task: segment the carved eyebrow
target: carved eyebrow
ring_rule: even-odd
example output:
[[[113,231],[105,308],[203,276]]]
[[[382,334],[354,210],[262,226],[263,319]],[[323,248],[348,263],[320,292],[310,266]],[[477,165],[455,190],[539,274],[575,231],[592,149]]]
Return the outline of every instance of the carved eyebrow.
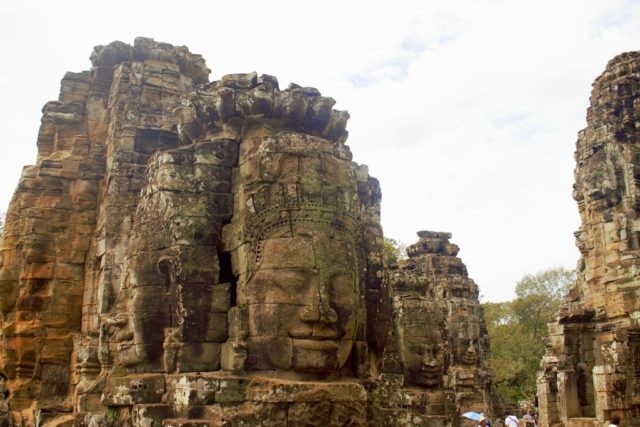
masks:
[[[282,286],[282,276],[279,277],[273,274],[278,273],[281,275],[285,275],[285,278],[289,280],[295,280],[299,284],[304,283],[308,281],[308,269],[271,269],[267,270],[261,270],[257,272],[253,277],[253,279],[258,279],[269,283],[275,286]]]
[[[331,269],[329,275],[330,277],[334,277],[338,275],[353,275],[353,271],[352,270],[344,269]]]
[[[268,276],[264,278],[277,282],[277,279],[270,277],[275,273],[287,274],[290,277],[298,277],[302,280],[306,280],[308,275],[312,274],[317,277],[323,276],[332,281],[337,276],[353,276],[354,272],[349,269],[322,269],[303,267],[296,268],[294,267],[287,267],[283,268],[276,268],[264,269],[257,271],[253,277]]]
[[[286,273],[304,273],[315,272],[316,269],[308,267],[283,267],[281,268],[267,268],[256,271],[256,274],[268,274],[273,272]]]

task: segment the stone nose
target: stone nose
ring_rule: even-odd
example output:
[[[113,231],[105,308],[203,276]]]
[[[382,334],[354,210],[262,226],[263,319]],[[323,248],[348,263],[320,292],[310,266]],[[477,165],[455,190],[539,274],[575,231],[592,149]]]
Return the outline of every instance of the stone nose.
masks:
[[[470,343],[467,348],[466,351],[467,354],[470,355],[474,355],[476,354],[476,350],[474,345],[472,344],[474,343]]]
[[[336,311],[331,308],[328,304],[323,304],[317,305],[309,305],[304,308],[301,315],[301,320],[306,323],[310,323],[333,324],[337,322],[338,318]]]
[[[421,346],[422,354],[422,358],[421,362],[422,366],[428,367],[432,367],[437,365],[437,361],[434,356],[434,353],[433,348],[429,345],[425,344]]]
[[[425,350],[423,354],[422,363],[423,366],[430,367],[434,367],[438,365],[436,358],[434,356],[430,350]]]
[[[311,300],[308,305],[304,308],[301,314],[301,320],[306,323],[334,324],[338,321],[338,316],[335,310],[331,307],[328,293],[326,280],[322,280],[322,279],[317,282],[317,287],[312,292]]]

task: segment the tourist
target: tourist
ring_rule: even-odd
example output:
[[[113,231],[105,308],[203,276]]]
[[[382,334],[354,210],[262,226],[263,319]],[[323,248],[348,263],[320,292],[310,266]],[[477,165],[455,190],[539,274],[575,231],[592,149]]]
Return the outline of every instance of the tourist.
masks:
[[[522,416],[524,417],[521,419],[525,421],[525,425],[529,427],[530,426],[537,427],[536,419],[532,408],[529,408],[526,415]]]
[[[620,417],[617,415],[613,415],[611,418],[610,422],[609,427],[619,427],[620,421]]]
[[[506,414],[505,412],[505,421],[504,423],[505,427],[518,427],[518,420],[517,416],[513,415],[511,415],[507,412]]]

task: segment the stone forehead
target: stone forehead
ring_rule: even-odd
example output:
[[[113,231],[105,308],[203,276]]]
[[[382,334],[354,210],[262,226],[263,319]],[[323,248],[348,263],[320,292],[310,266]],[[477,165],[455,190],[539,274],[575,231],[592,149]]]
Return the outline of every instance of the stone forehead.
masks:
[[[356,268],[355,245],[348,240],[330,237],[323,233],[316,232],[288,237],[273,237],[265,240],[262,249],[262,259],[259,269],[275,268],[279,269],[288,268],[325,268],[331,266],[335,268],[351,269]]]
[[[307,204],[297,209],[284,209],[277,207],[267,209],[247,221],[244,233],[244,239],[250,243],[248,247],[255,261],[258,265],[264,255],[264,243],[275,236],[312,236],[319,252],[325,257],[331,257],[332,249],[342,245],[356,257],[360,255],[360,251],[363,247],[364,232],[359,220],[355,215],[330,205],[320,204]]]
[[[422,298],[400,299],[393,302],[394,309],[399,311],[399,320],[402,325],[410,325],[414,327],[419,326],[434,326],[439,327],[443,319],[441,308],[437,305],[430,301]]]

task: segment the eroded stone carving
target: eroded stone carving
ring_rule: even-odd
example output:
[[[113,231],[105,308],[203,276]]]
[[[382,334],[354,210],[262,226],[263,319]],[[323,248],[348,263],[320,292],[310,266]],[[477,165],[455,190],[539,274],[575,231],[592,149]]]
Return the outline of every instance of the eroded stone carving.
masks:
[[[617,56],[609,62],[603,74],[595,80],[587,116],[587,127],[579,133],[575,154],[576,160],[574,197],[578,204],[582,225],[576,233],[576,242],[581,254],[577,270],[577,284],[570,290],[567,300],[556,321],[548,325],[550,334],[538,381],[541,426],[568,424],[578,417],[584,425],[600,425],[617,413],[623,420],[622,425],[640,425],[637,365],[640,306],[638,295],[638,184],[638,151],[635,106],[640,95],[637,83],[640,55],[637,51]]]
[[[210,83],[204,59],[182,48],[139,37],[132,46],[119,42],[94,49],[91,72],[66,75],[58,102],[46,105],[36,166],[26,168],[7,216],[0,269],[0,302],[2,333],[0,369],[7,378],[7,419],[18,425],[138,426],[237,425],[365,425],[402,425],[419,418],[424,425],[458,425],[457,413],[464,408],[490,410],[490,404],[477,398],[485,373],[485,344],[475,289],[446,234],[421,231],[419,244],[410,247],[411,261],[399,271],[414,280],[405,291],[396,279],[394,299],[390,299],[383,259],[379,185],[364,166],[356,164],[346,143],[348,113],[332,109],[336,102],[313,88],[290,85],[281,91],[275,77],[253,73],[229,75]],[[393,396],[394,405],[379,404],[385,396]],[[385,368],[395,359],[397,370]]]
[[[435,425],[439,422],[459,422],[454,418],[464,412],[471,411],[495,413],[496,394],[488,368],[488,344],[482,311],[478,301],[478,287],[468,276],[465,266],[457,255],[460,248],[449,242],[452,234],[443,232],[419,231],[419,241],[406,249],[409,258],[390,268],[390,290],[392,298],[394,326],[385,350],[382,378],[374,395],[379,398],[376,408],[379,417],[390,425],[403,425],[397,421],[406,416],[413,417],[415,425]]]
[[[233,370],[293,372],[323,375],[337,374],[354,352],[367,352],[366,321],[368,314],[364,304],[369,303],[371,316],[376,317],[385,297],[381,271],[381,231],[379,225],[379,190],[376,181],[368,177],[366,171],[351,161],[351,155],[344,143],[347,114],[330,109],[335,102],[312,88],[301,88],[293,85],[281,92],[274,77],[253,74],[232,75],[198,89],[180,108],[182,138],[187,141],[233,139],[239,145],[239,157],[232,190],[234,202],[232,222],[224,228],[224,249],[230,253],[237,299],[233,308],[234,323],[223,351],[223,368]],[[370,336],[375,347],[382,347],[373,330]]]

